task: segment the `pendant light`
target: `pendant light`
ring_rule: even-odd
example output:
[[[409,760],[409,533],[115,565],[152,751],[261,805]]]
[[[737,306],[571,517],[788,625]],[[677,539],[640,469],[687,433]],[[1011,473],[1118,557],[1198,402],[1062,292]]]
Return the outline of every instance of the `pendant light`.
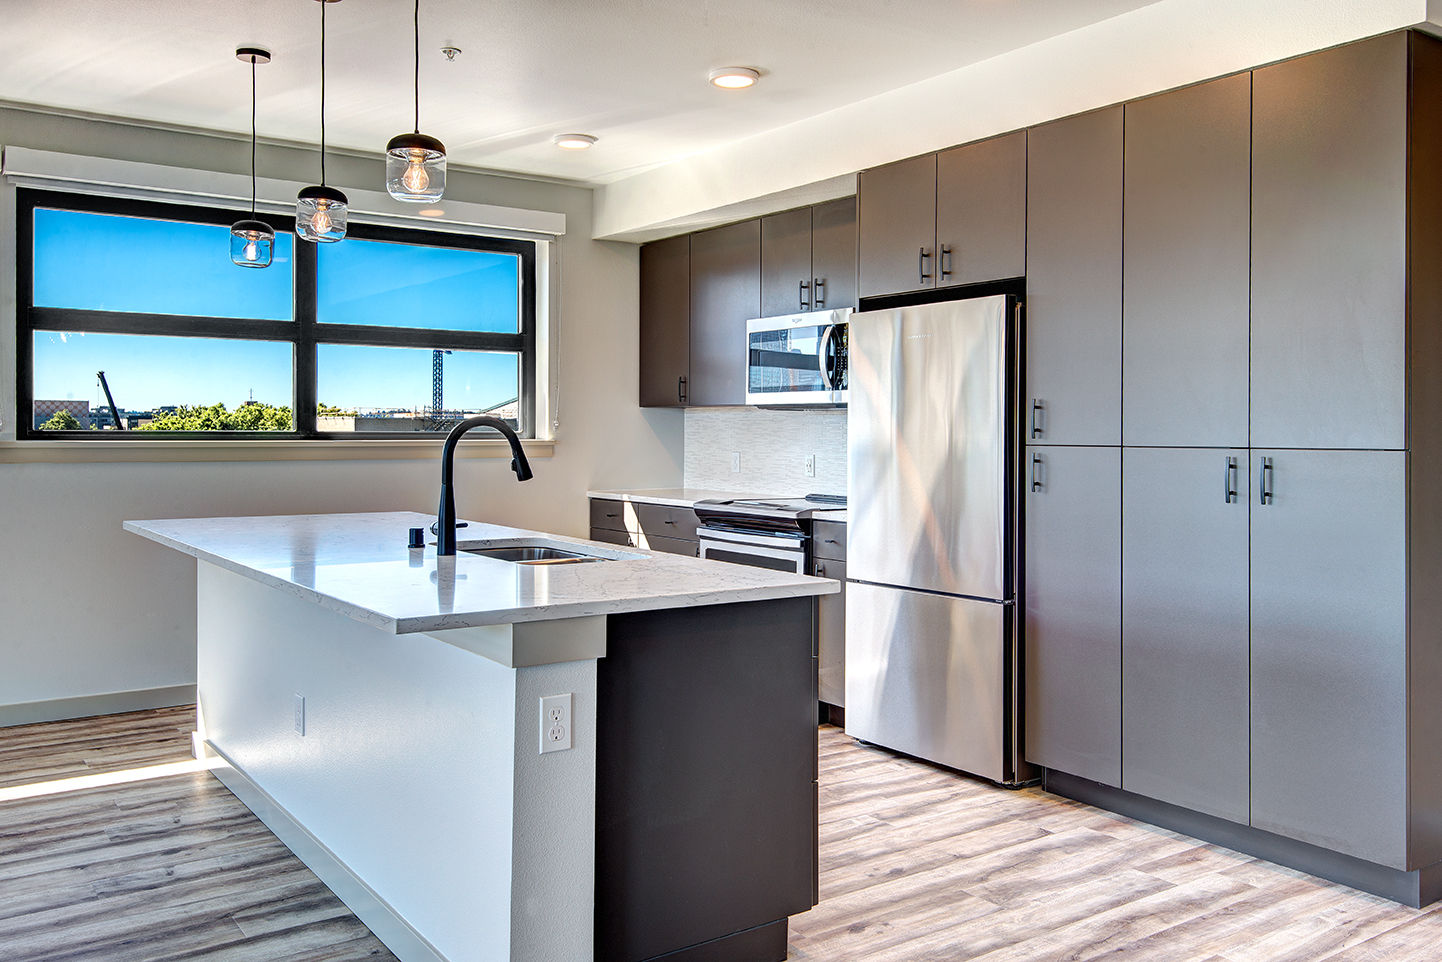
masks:
[[[236,50],[236,58],[251,63],[252,83],[252,118],[251,163],[252,201],[249,219],[239,221],[231,226],[230,259],[238,266],[254,268],[267,268],[272,261],[275,232],[269,225],[255,218],[256,206],[256,106],[257,100],[256,77],[256,65],[270,62],[269,50],[253,47],[241,47]]]
[[[348,200],[343,192],[325,185],[325,7],[339,0],[318,0],[321,4],[321,92],[320,103],[321,125],[320,151],[321,185],[303,188],[298,194],[296,209],[295,232],[302,239],[323,243],[340,241],[346,236]]]
[[[445,146],[438,139],[419,132],[419,77],[420,63],[419,12],[420,0],[415,0],[414,34],[415,40],[415,122],[413,132],[394,137],[387,143],[386,172],[386,188],[391,197],[404,202],[431,203],[441,200],[444,191],[446,172]]]

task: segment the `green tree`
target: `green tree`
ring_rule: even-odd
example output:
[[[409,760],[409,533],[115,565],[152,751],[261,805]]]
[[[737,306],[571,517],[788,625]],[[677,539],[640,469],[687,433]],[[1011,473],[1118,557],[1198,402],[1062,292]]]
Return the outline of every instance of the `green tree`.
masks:
[[[41,425],[40,430],[79,430],[82,426],[79,420],[68,409],[60,409],[49,419]]]
[[[324,417],[348,417],[355,416],[357,412],[354,410],[344,409],[340,407],[328,405],[323,402],[318,402],[317,407],[317,415]]]
[[[140,430],[161,431],[288,431],[292,429],[291,409],[287,406],[274,406],[257,402],[244,405],[230,412],[222,402],[207,406],[180,406],[174,412],[158,415],[149,424],[141,426]]]

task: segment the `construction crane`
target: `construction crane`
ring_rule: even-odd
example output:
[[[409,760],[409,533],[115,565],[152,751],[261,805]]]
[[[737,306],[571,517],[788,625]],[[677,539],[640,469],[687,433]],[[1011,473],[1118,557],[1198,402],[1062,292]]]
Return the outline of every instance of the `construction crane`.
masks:
[[[432,366],[432,387],[431,428],[435,430],[443,429],[445,423],[443,404],[443,390],[444,368],[443,355],[453,353],[449,350],[434,349],[433,353]]]

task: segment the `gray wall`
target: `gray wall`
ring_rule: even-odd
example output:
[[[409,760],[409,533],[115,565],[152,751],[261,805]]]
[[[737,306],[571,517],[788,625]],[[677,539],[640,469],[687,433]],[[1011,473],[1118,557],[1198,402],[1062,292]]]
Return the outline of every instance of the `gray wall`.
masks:
[[[394,510],[434,511],[439,482],[434,460],[176,463],[8,464],[0,450],[0,706],[191,684],[195,676],[195,566],[193,560],[121,531],[122,520],[136,518]],[[560,405],[554,457],[534,461],[535,480],[518,486],[503,459],[462,460],[457,466],[458,506],[461,516],[581,536],[587,534],[586,489],[673,486],[682,483],[682,412],[637,407],[637,250],[633,245],[592,241],[590,189],[457,171],[448,178],[448,199],[564,212],[569,232],[560,241]],[[232,139],[0,108],[0,144],[236,173],[247,172],[247,145]],[[263,146],[259,158],[260,176],[304,180],[317,176],[314,151]],[[343,188],[380,189],[383,168],[378,159],[334,156],[328,160],[329,181]],[[0,357],[13,358],[13,293],[0,311]],[[0,271],[13,272],[13,238],[0,238]],[[46,713],[39,708],[0,716],[10,722]],[[0,399],[0,411],[13,418],[14,396]],[[14,372],[0,375],[8,393]]]

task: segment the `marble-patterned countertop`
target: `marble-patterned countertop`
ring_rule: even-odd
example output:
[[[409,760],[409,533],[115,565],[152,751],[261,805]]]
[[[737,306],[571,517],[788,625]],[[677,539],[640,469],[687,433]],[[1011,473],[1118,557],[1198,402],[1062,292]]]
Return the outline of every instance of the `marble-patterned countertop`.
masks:
[[[731,499],[764,500],[778,498],[803,498],[806,492],[783,494],[772,492],[759,494],[755,493],[689,488],[671,488],[665,489],[595,490],[587,492],[587,497],[682,507],[691,507],[699,500]],[[819,506],[812,516],[817,519],[845,523],[848,519],[846,508],[826,508]]]
[[[537,538],[617,560],[564,565],[522,565],[459,552],[454,558],[437,558],[433,545],[413,550],[406,547],[409,527],[429,527],[435,516],[408,512],[126,521],[124,529],[379,628],[399,634],[658,609],[828,594],[840,590],[836,581],[473,522],[457,532],[459,548],[504,544],[509,540]]]

